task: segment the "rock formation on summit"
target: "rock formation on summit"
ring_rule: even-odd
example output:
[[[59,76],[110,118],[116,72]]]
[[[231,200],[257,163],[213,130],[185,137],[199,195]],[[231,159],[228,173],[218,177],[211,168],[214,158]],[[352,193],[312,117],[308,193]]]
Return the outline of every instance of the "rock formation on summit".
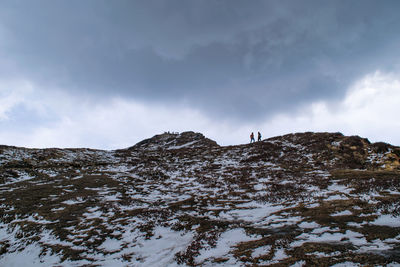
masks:
[[[169,149],[192,148],[201,148],[214,147],[219,145],[214,141],[204,137],[204,135],[200,133],[190,132],[184,132],[180,134],[178,133],[166,133],[154,136],[154,137],[144,140],[129,148],[130,150],[141,149],[152,150],[156,150],[160,149],[162,150]]]

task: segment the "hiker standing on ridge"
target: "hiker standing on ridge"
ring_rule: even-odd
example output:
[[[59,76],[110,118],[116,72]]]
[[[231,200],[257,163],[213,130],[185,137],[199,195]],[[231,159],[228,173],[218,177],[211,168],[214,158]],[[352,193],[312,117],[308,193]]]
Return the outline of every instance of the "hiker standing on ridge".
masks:
[[[251,131],[250,138],[250,143],[255,142],[254,135],[253,131],[252,133]]]
[[[260,132],[258,132],[258,141],[262,141],[261,140],[262,137]]]

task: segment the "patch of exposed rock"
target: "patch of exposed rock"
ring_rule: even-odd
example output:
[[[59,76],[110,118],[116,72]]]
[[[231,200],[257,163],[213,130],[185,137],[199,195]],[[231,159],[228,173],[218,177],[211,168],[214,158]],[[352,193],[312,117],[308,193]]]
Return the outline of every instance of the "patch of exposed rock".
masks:
[[[152,138],[146,139],[127,149],[134,150],[136,149],[141,150],[168,150],[186,148],[205,148],[218,147],[218,144],[214,141],[205,137],[203,134],[190,131],[179,133],[167,133],[156,135]]]

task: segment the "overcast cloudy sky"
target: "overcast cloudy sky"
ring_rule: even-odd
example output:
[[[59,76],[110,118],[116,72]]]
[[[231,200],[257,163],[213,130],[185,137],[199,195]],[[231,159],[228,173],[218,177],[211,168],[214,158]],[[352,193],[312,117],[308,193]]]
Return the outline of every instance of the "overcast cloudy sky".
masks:
[[[168,0],[124,1],[88,0],[82,1],[52,0],[21,1],[0,1],[0,143],[28,147],[85,147],[110,149],[127,147],[163,131],[199,131],[223,145],[246,143],[250,132],[259,130],[266,137],[301,131],[329,131],[362,136],[374,141],[383,141],[400,145],[400,122],[399,118],[400,91],[400,1],[339,0],[331,1],[315,0],[280,1],[208,0]]]

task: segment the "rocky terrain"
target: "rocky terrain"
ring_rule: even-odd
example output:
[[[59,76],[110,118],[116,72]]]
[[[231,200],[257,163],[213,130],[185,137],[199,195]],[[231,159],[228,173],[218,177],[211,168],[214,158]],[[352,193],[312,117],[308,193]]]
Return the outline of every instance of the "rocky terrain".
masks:
[[[254,266],[400,266],[400,148],[384,143],[371,143],[366,139],[355,136],[346,137],[339,133],[299,133],[276,137],[252,144],[223,147],[197,133],[186,132],[179,134],[165,133],[143,141],[130,148],[112,151],[85,149],[34,149],[0,146],[0,266]]]

